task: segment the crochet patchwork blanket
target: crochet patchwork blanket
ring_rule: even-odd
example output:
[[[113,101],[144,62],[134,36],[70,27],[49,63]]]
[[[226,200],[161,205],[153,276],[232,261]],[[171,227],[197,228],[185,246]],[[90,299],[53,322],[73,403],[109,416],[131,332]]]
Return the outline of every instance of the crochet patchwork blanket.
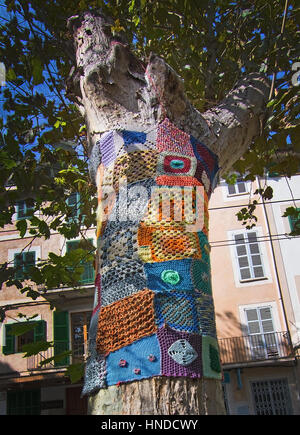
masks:
[[[91,171],[95,175],[98,191],[97,239],[98,241],[94,308],[89,331],[89,354],[86,366],[83,394],[89,394],[109,386],[156,376],[180,376],[194,378],[221,378],[221,368],[216,333],[214,310],[212,295],[208,235],[208,200],[217,180],[218,168],[217,156],[204,145],[172,124],[166,119],[153,131],[114,130],[103,134],[92,150]]]

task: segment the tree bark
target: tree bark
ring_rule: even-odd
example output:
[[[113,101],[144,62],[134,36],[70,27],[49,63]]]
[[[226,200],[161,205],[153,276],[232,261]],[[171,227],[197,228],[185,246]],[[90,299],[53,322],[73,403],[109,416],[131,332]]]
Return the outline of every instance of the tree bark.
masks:
[[[166,117],[181,130],[194,137],[205,145],[219,157],[220,174],[229,170],[234,162],[242,156],[253,140],[259,134],[265,113],[265,108],[269,90],[268,81],[261,74],[253,74],[240,80],[222,101],[215,107],[202,114],[192,106],[185,96],[183,82],[173,69],[164,62],[159,56],[151,55],[146,64],[132,54],[124,37],[112,35],[110,28],[113,22],[100,13],[88,12],[79,16],[71,17],[68,24],[74,36],[77,64],[68,81],[69,96],[76,102],[86,120],[90,152],[104,132],[119,129],[146,131],[156,128]],[[168,415],[175,414],[225,414],[221,383],[220,379],[193,379],[185,378],[154,377],[102,389],[90,397],[89,414],[136,414]],[[90,156],[96,161],[91,166],[92,176],[95,176],[95,168],[100,161],[99,156]]]

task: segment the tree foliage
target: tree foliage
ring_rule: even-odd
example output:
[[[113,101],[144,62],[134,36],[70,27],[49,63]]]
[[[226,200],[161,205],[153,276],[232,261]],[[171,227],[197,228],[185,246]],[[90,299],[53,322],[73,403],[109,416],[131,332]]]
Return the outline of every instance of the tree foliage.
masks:
[[[82,222],[88,228],[95,224],[95,189],[88,175],[88,139],[85,132],[85,122],[76,106],[76,98],[66,94],[66,81],[75,61],[72,37],[66,26],[67,18],[86,10],[99,8],[116,20],[111,31],[125,33],[133,51],[145,61],[152,51],[163,57],[183,78],[188,99],[201,111],[210,108],[222,99],[241,75],[254,71],[264,71],[271,79],[272,89],[260,135],[247,152],[234,166],[233,171],[251,181],[258,175],[263,177],[268,170],[290,177],[298,171],[300,151],[299,89],[298,72],[300,68],[299,17],[300,9],[295,0],[252,1],[198,0],[111,0],[71,0],[6,0],[1,10],[0,60],[6,67],[6,86],[1,88],[2,118],[0,122],[0,205],[1,209],[0,222],[1,227],[11,223],[17,201],[24,200],[31,210],[31,216],[17,222],[21,238],[30,233],[33,239],[40,237],[47,239],[54,230],[69,240],[82,234]],[[63,285],[76,285],[81,272],[80,263],[86,256],[86,249],[76,249],[63,257],[53,253],[30,270],[31,282],[44,285],[44,290]],[[21,292],[35,299],[40,293],[15,277],[14,271],[6,262],[0,269],[1,284],[17,286]],[[71,192],[79,192],[81,200],[81,209],[78,219],[72,219],[72,208],[66,204]],[[256,203],[239,212],[238,218],[246,224],[255,221],[254,213]],[[272,190],[266,185],[260,193],[265,200],[272,198]],[[292,206],[286,213],[296,214]],[[43,216],[35,216],[34,211],[41,211]],[[71,264],[75,271],[70,273]]]

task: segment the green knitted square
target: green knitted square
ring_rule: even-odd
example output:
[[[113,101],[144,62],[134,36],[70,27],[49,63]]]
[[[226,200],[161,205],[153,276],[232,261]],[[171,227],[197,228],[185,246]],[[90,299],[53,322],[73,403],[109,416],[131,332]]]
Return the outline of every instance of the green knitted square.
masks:
[[[221,379],[222,376],[221,371],[221,367],[217,340],[215,338],[208,336],[202,336],[202,356],[203,374],[204,378]]]
[[[192,265],[192,275],[193,283],[196,289],[201,291],[207,294],[212,295],[211,279],[210,263],[202,260],[198,260],[194,259]]]

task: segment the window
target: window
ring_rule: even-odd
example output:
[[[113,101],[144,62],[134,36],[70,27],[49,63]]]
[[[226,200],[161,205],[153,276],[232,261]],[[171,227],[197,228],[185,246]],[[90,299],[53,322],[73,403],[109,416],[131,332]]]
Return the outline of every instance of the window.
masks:
[[[227,184],[228,195],[230,196],[233,195],[237,195],[247,193],[246,183],[242,181],[238,180],[237,181],[235,184]]]
[[[67,204],[71,209],[71,218],[72,220],[76,220],[79,218],[80,210],[80,194],[77,192],[72,192],[67,199]]]
[[[22,280],[27,278],[31,267],[35,266],[35,258],[36,252],[34,251],[30,251],[28,252],[16,253],[15,252],[14,257],[15,279]]]
[[[257,238],[257,233],[254,231],[249,232],[245,232],[236,234],[234,236],[235,246],[237,261],[239,269],[240,281],[244,281],[256,279],[260,279],[265,278],[265,274],[262,262],[262,256],[260,250],[259,244]]]
[[[16,203],[17,219],[17,220],[24,219],[32,217],[34,208],[33,205],[29,205],[25,200],[21,200]]]
[[[37,325],[31,330],[21,335],[17,336],[12,334],[13,323],[7,324],[5,326],[5,344],[3,347],[3,354],[7,355],[22,352],[22,347],[26,344],[34,343],[38,341],[42,341],[46,339],[46,322],[42,320],[34,322]]]
[[[291,231],[292,232],[298,230],[300,230],[300,208],[297,208],[298,216],[289,216],[289,223]]]
[[[293,414],[292,409],[289,388],[288,384],[287,379],[277,379],[273,380],[268,380],[251,382],[251,386],[253,402],[254,406],[254,411],[256,415],[289,415]]]
[[[65,352],[69,352],[69,313],[66,311],[61,311],[55,310],[53,313],[53,325],[54,347],[54,356],[60,356],[54,362],[55,367],[65,366],[69,364],[69,355]]]
[[[79,312],[71,314],[71,328],[72,346],[73,364],[74,362],[74,358],[78,358],[78,362],[82,362],[82,359],[85,354],[87,354],[88,337],[88,333],[92,312],[88,311],[89,312]]]
[[[7,391],[7,415],[40,415],[41,407],[41,397],[40,390],[23,390],[19,391]]]
[[[89,261],[83,261],[80,263],[84,266],[84,270],[79,281],[80,284],[89,284],[94,282],[94,272],[93,263]],[[84,249],[84,247],[80,246],[80,240],[75,240],[77,241],[68,241],[66,244],[66,251],[69,252],[72,250],[78,249],[80,248]],[[87,256],[89,253],[87,249],[87,251]],[[92,242],[92,239],[88,241]]]
[[[279,352],[277,340],[277,335],[274,328],[274,324],[272,314],[272,308],[268,305],[263,307],[245,309],[246,318],[249,337],[249,342],[251,353],[253,359],[265,359],[277,357],[279,356]]]

